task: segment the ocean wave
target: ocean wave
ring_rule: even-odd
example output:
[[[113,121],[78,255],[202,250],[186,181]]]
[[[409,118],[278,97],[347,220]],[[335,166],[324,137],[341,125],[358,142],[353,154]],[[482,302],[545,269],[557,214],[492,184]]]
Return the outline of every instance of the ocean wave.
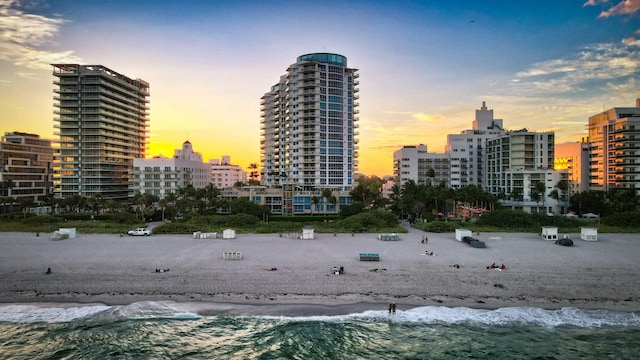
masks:
[[[535,326],[550,327],[569,326],[585,328],[603,327],[607,326],[614,327],[618,326],[640,328],[640,316],[635,313],[621,312],[605,310],[586,310],[568,307],[557,310],[548,310],[532,307],[511,307],[492,310],[475,309],[464,307],[454,307],[429,306],[425,307],[418,307],[398,312],[394,315],[390,315],[387,311],[367,311],[360,313],[337,316],[313,316],[305,317],[267,316],[262,318],[277,320],[313,321],[343,321],[386,322],[403,323],[457,325],[486,326],[503,326],[507,327],[520,326]]]
[[[569,326],[583,328],[608,327],[627,327],[640,328],[640,315],[636,313],[602,310],[589,310],[567,307],[557,310],[548,310],[532,307],[511,307],[489,310],[460,307],[427,306],[401,310],[391,316],[387,311],[373,310],[343,315],[295,316],[243,316],[275,321],[349,322],[349,321],[455,325],[486,326],[533,326],[550,327]],[[202,305],[167,301],[146,301],[114,306],[100,305],[56,306],[56,304],[0,304],[0,322],[9,323],[30,323],[41,322],[50,323],[80,321],[113,321],[135,319],[165,319],[188,320],[227,315],[209,315],[203,316],[198,313]],[[228,303],[223,309],[229,309]]]

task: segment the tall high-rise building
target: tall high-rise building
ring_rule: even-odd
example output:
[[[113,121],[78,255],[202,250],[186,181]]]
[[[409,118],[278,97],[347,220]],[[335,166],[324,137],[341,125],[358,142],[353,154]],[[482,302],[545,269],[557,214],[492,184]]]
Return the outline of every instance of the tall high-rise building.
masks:
[[[312,53],[298,57],[296,62],[288,67],[286,74],[261,98],[261,157],[263,182],[267,185],[290,184],[307,191],[322,189],[330,189],[338,191],[349,191],[354,184],[354,174],[357,169],[358,87],[358,69],[348,68],[346,56],[329,53]]]
[[[286,73],[261,99],[261,145],[262,181],[266,186],[283,185],[283,215],[314,213],[315,199],[320,198],[327,202],[329,198],[320,195],[328,190],[332,192],[331,200],[335,203],[325,203],[322,210],[326,213],[339,213],[340,206],[349,204],[351,199],[348,193],[354,185],[354,175],[357,169],[358,87],[358,70],[347,66],[347,58],[341,55],[329,53],[312,53],[298,57],[296,62],[288,67]]]
[[[640,97],[636,101],[636,107],[616,107],[590,117],[588,121],[588,140],[590,144],[589,185],[590,190],[608,190],[614,188],[640,188]]]
[[[140,79],[132,79],[100,65],[53,64],[53,75],[58,78],[53,82],[56,86],[54,98],[56,135],[59,135],[59,152],[56,159],[55,180],[55,196],[63,198],[74,195],[89,196],[99,193],[106,199],[123,200],[128,198],[128,174],[132,171],[134,158],[144,158],[147,143],[149,83]]]
[[[51,140],[43,139],[38,135],[19,132],[10,132],[1,137],[0,144],[0,197],[9,197],[30,199],[37,204],[46,199],[52,194],[53,182],[53,157],[54,151],[51,145]]]

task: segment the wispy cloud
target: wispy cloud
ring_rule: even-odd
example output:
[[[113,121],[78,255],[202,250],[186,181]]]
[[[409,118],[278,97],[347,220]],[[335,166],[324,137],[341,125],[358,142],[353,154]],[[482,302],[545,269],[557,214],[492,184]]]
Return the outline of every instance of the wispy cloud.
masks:
[[[33,69],[49,69],[49,63],[60,62],[79,63],[82,59],[74,55],[72,51],[55,52],[43,49],[44,46],[53,44],[61,26],[68,21],[63,19],[47,17],[26,12],[38,2],[29,2],[14,0],[0,0],[0,61],[10,62],[18,66]]]
[[[516,74],[512,81],[509,91],[530,96],[574,93],[597,90],[602,90],[608,82],[623,81],[627,78],[640,75],[640,41],[628,41],[619,43],[598,44],[587,47],[572,58],[558,59],[537,63],[527,69]]]
[[[605,18],[618,15],[623,15],[632,14],[640,10],[640,0],[624,0],[615,5],[608,10],[602,12],[599,16],[599,18]]]
[[[607,18],[612,16],[632,14],[640,10],[640,0],[623,0],[614,5],[611,6],[608,10],[602,11],[598,17],[601,18]],[[583,7],[590,6],[595,6],[601,4],[607,4],[610,2],[607,0],[589,0],[583,4]]]

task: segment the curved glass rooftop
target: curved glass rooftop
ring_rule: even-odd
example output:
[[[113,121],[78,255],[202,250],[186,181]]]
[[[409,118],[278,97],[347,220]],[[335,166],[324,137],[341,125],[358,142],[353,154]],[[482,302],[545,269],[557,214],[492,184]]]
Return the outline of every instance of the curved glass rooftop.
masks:
[[[297,62],[304,61],[309,61],[329,64],[333,65],[337,65],[347,67],[347,57],[338,54],[328,53],[312,53],[308,54],[302,55],[297,58]]]

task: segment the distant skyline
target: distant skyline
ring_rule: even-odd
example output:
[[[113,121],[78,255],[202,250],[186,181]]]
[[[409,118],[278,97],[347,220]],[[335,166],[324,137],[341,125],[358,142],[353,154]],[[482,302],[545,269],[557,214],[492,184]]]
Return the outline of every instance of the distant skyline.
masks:
[[[23,131],[53,139],[53,79],[51,63],[99,64],[132,78],[140,78],[150,83],[150,148],[146,156],[162,155],[170,157],[188,139],[206,161],[230,155],[233,163],[246,168],[250,163],[260,163],[260,98],[301,54],[331,51],[348,57],[348,67],[360,69],[359,171],[368,175],[392,175],[393,152],[404,145],[426,144],[430,152],[443,152],[447,136],[471,128],[476,111],[484,100],[496,118],[503,119],[505,128],[556,132],[556,144],[585,138],[588,117],[611,107],[632,107],[640,94],[640,0],[488,1],[184,1],[130,1],[0,0],[0,132]]]

